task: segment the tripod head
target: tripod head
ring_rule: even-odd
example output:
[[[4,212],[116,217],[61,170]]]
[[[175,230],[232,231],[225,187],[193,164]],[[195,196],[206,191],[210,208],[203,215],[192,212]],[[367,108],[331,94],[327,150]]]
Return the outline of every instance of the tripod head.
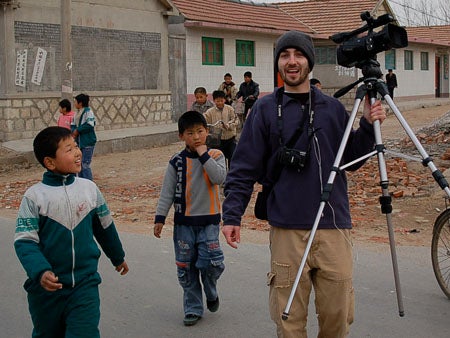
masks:
[[[380,84],[384,83],[381,79],[383,75],[381,71],[379,62],[378,62],[375,57],[363,61],[359,63],[359,68],[362,70],[363,76],[356,81],[342,88],[333,95],[336,99],[344,95],[354,87],[360,83],[364,82],[368,90],[375,88],[384,96],[387,91],[387,88],[382,88]],[[357,94],[357,97],[361,96]]]

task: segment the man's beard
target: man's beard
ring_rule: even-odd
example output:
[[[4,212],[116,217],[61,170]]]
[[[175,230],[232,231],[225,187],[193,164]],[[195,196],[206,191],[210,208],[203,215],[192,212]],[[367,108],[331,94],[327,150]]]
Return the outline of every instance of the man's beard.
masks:
[[[287,74],[286,76],[287,72],[285,69],[284,71],[280,73],[283,80],[285,84],[289,85],[287,86],[295,87],[304,83],[308,78],[309,71],[309,67],[302,67],[300,70],[299,78],[296,80],[289,80]]]

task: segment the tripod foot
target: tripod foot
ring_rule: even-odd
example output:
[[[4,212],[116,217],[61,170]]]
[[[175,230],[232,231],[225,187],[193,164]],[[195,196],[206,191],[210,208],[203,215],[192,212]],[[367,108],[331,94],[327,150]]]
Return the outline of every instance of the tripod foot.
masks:
[[[283,312],[282,316],[282,320],[286,321],[288,318],[289,314],[285,312]]]
[[[404,311],[399,311],[399,315],[400,317],[404,317],[405,314]]]

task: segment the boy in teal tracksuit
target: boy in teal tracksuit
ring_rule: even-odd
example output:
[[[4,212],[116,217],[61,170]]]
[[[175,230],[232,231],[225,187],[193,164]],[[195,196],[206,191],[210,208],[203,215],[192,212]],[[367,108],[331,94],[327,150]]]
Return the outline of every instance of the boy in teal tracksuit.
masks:
[[[128,273],[128,266],[124,259],[125,254],[109,210],[103,197],[97,186],[92,181],[75,176],[81,169],[81,152],[68,129],[60,127],[47,127],[36,136],[33,145],[36,158],[47,170],[44,174],[42,182],[35,184],[26,191],[21,203],[16,224],[14,244],[16,253],[28,276],[24,286],[28,294],[29,309],[33,323],[33,337],[99,337],[100,304],[98,286],[102,280],[97,270],[99,257],[101,253],[95,241],[97,241],[118,272],[122,275]]]

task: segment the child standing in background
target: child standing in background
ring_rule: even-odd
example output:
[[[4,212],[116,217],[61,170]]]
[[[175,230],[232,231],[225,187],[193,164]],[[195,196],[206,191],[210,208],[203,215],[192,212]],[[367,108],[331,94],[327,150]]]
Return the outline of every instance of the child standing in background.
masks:
[[[211,101],[207,99],[207,92],[205,88],[203,87],[197,87],[194,92],[195,98],[195,103],[194,101],[191,107],[191,111],[196,111],[202,114],[206,112],[209,108],[213,107],[214,105]]]
[[[215,313],[219,307],[219,300],[216,283],[224,270],[224,257],[219,241],[219,235],[221,215],[221,203],[219,197],[219,185],[223,183],[226,175],[225,158],[221,151],[216,149],[207,149],[206,138],[208,133],[206,120],[203,115],[195,111],[188,111],[179,118],[178,127],[180,139],[185,142],[185,149],[172,156],[166,171],[156,211],[154,230],[154,235],[159,239],[168,213],[172,205],[174,206],[174,222],[173,237],[175,256],[179,282],[183,289],[184,325],[189,326],[195,325],[201,318],[204,313],[202,283],[208,310]]]
[[[236,146],[236,137],[237,133],[236,128],[239,123],[239,120],[232,106],[225,104],[226,95],[222,90],[213,91],[213,97],[215,106],[207,110],[204,115],[208,124],[212,125],[219,121],[223,121],[220,126],[223,130],[221,135],[220,146],[218,147],[223,153],[227,161],[227,166],[229,169],[232,156]]]
[[[63,127],[68,129],[71,130],[71,126],[73,123],[75,117],[75,113],[72,109],[70,101],[68,99],[64,99],[59,102],[59,109],[60,115],[58,119],[57,124],[59,127]]]
[[[82,168],[78,176],[92,180],[93,178],[91,167],[91,163],[97,138],[94,128],[96,123],[95,116],[90,107],[89,106],[89,95],[85,94],[80,94],[75,97],[75,106],[79,111],[79,118],[76,119],[72,134],[82,152]]]

